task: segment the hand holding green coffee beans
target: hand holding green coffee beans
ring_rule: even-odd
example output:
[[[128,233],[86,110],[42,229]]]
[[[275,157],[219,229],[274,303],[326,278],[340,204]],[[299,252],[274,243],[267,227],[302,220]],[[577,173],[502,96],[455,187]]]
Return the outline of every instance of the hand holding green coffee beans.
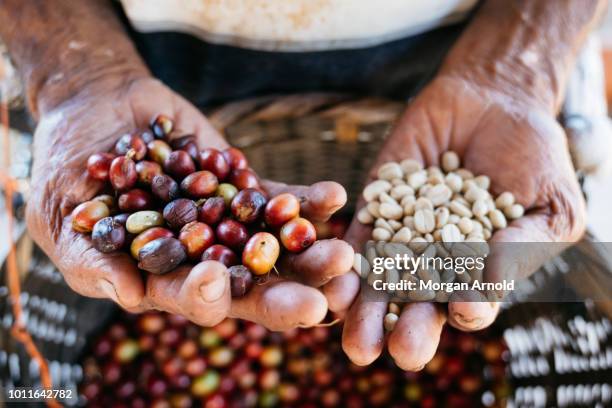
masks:
[[[426,171],[418,171],[404,179],[410,190],[430,182],[429,177],[435,177],[433,165],[444,168],[455,167],[446,161],[456,158],[442,155],[451,150],[458,153],[462,166],[470,172],[457,177],[446,175],[443,183],[452,190],[456,183],[464,183],[474,175],[487,175],[488,179],[474,180],[475,184],[486,181],[495,201],[476,205],[478,189],[453,202],[446,188],[433,185],[426,194],[432,206],[437,206],[433,201],[447,202],[451,213],[460,216],[455,227],[448,227],[446,233],[455,239],[472,237],[494,242],[564,242],[569,244],[578,240],[585,229],[585,206],[568,152],[564,133],[555,119],[555,113],[529,99],[511,98],[512,92],[504,93],[485,85],[480,85],[472,78],[438,76],[411,103],[383,147],[370,175],[369,182],[378,179],[381,172],[394,172],[395,166],[384,164],[412,159]],[[386,346],[399,366],[407,370],[418,370],[433,357],[445,321],[462,330],[477,330],[492,324],[498,311],[498,303],[461,301],[460,297],[451,297],[449,305],[425,302],[394,305],[392,314],[400,316],[384,318],[390,310],[386,302],[371,302],[363,293],[357,297],[360,285],[356,274],[348,274],[331,280],[324,289],[332,310],[347,311],[343,337],[343,347],[350,358],[357,364],[368,364],[375,360]],[[418,219],[397,219],[396,206],[375,199],[370,212],[360,212],[349,229],[345,238],[359,252],[375,231],[377,240],[412,239],[415,232],[426,240],[435,240],[437,217],[447,215],[421,211]],[[553,253],[528,253],[519,265],[503,251],[488,259],[484,273],[484,281],[494,282],[527,276],[535,271]],[[373,211],[384,212],[389,221],[365,225]],[[483,231],[471,232],[476,224],[460,218],[471,218],[475,214]],[[417,203],[407,197],[400,208],[402,215],[407,206],[413,209]],[[396,187],[387,194],[398,196],[406,194],[407,187]],[[393,228],[398,223],[409,222],[407,230]],[[363,196],[357,208],[365,208],[367,203]],[[363,194],[375,194],[375,188],[370,187]],[[392,330],[385,334],[385,326]]]
[[[242,223],[255,219],[264,222],[265,214],[260,195],[266,200],[289,193],[297,197],[298,207],[287,207],[289,219],[282,210],[270,219],[283,219],[282,225],[299,215],[314,221],[325,220],[346,203],[346,193],[337,183],[323,182],[309,187],[293,186],[258,180],[239,151],[231,148],[194,107],[154,79],[142,78],[128,85],[116,80],[117,86],[87,90],[41,117],[35,140],[32,196],[28,208],[28,224],[32,236],[58,267],[71,287],[85,296],[112,299],[125,309],[139,311],[153,308],[181,314],[202,325],[212,325],[227,316],[251,319],[275,330],[318,323],[327,313],[327,300],[316,288],[335,276],[349,272],[353,252],[349,245],[339,240],[317,241],[301,252],[283,254],[281,275],[289,274],[298,281],[290,281],[272,272],[264,285],[254,285],[243,270],[235,271],[236,281],[231,284],[227,265],[245,264],[241,251],[254,233]],[[265,256],[254,260],[259,272],[273,265],[274,247],[266,246]],[[232,199],[240,190],[244,201],[232,208]],[[232,288],[242,295],[240,299],[231,297]],[[280,237],[272,236],[281,249]],[[142,275],[138,267],[151,273]]]

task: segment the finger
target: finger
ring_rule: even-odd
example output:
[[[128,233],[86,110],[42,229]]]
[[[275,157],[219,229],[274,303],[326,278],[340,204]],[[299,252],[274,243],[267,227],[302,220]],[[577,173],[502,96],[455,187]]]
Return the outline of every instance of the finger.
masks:
[[[485,278],[492,282],[499,282],[506,278],[523,278],[528,276],[540,267],[546,260],[550,259],[566,248],[581,237],[585,229],[585,210],[581,198],[574,205],[570,219],[561,221],[568,226],[561,226],[547,214],[531,214],[513,221],[508,227],[497,232],[493,236],[490,243],[492,249],[485,273]],[[508,245],[508,243],[523,243],[518,245]]]
[[[365,300],[370,297],[362,291],[355,302],[348,311],[344,325],[342,337],[342,345],[343,349],[351,361],[356,364],[362,366],[369,365],[379,357],[382,352],[384,343],[384,334],[383,321],[387,308],[387,301],[379,301]],[[367,287],[362,290],[369,290]]]
[[[342,240],[337,239],[317,240],[313,245],[303,252],[299,254],[288,254],[282,261],[282,265],[286,267],[296,279],[312,287],[320,287],[334,277],[343,275],[350,271],[352,267],[354,255],[352,247]]]
[[[492,253],[487,257],[484,275],[484,281],[493,283],[516,282],[529,276],[539,268],[542,264],[562,250],[567,244],[550,242],[552,238],[549,234],[545,215],[539,214],[533,214],[514,221],[506,228],[495,233],[489,243]],[[453,327],[466,331],[473,331],[482,329],[489,326],[495,319],[499,310],[499,304],[493,300],[501,301],[507,294],[503,290],[484,294],[474,290],[453,293],[448,306],[449,316],[449,322]]]
[[[463,297],[463,292],[458,292],[454,293],[448,306],[448,322],[454,327],[460,330],[467,331],[475,331],[483,329],[491,325],[494,321],[499,311],[500,302],[490,302],[485,299],[474,299],[475,292],[473,291],[468,295]]]
[[[348,273],[334,278],[323,286],[322,290],[327,300],[328,304],[329,310],[335,313],[342,314],[347,311],[359,293],[360,285],[360,280],[357,274],[352,271]]]
[[[393,132],[392,136],[388,137],[380,151],[373,166],[366,179],[366,184],[375,179],[379,167],[383,164],[390,161],[400,162],[408,158],[416,160],[424,165],[437,163],[439,156],[439,149],[435,143],[425,143],[424,140],[434,139],[420,137],[414,132],[412,124],[419,119],[415,117],[416,110],[409,109],[397,124]],[[328,300],[331,310],[338,313],[344,313],[354,300],[358,291],[360,280],[356,274],[347,274],[333,279],[325,286],[323,290]],[[355,218],[349,228],[344,238],[353,248],[355,252],[361,253],[363,249],[363,244],[371,238],[372,226],[360,224]],[[354,347],[357,359],[360,352],[360,343],[350,345],[351,340],[347,339],[347,348]],[[357,205],[358,210],[366,205],[364,198],[360,195]],[[357,311],[348,312],[347,319],[353,314],[357,314]],[[396,138],[393,135],[402,135]]]
[[[584,214],[580,198],[572,208],[563,210],[564,206],[554,205],[552,210],[559,213],[572,214],[571,219],[557,223],[558,215],[547,213],[537,212],[515,220],[506,228],[495,233],[490,241],[491,253],[487,260],[484,276],[484,281],[494,283],[517,282],[528,277],[541,267],[544,263],[561,252],[580,236],[584,230]],[[469,331],[479,330],[488,326],[493,322],[499,311],[499,304],[495,302],[489,302],[478,292],[473,291],[469,293],[458,293],[454,294],[449,305],[449,323],[459,329]],[[502,289],[493,294],[497,300],[502,300],[506,293]],[[473,296],[480,296],[480,299],[474,299]]]
[[[149,274],[147,281],[147,298],[154,307],[172,313],[181,314],[197,324],[204,326],[213,326],[223,320],[228,315],[231,304],[230,282],[227,268],[222,264],[216,261],[206,261],[200,263],[192,268],[188,266],[179,267],[175,271],[162,275]]]
[[[271,330],[280,331],[287,330],[297,327],[309,327],[320,323],[325,317],[327,313],[327,302],[321,292],[315,289],[295,282],[278,280],[272,277],[268,282],[253,287],[244,297],[233,300],[230,317],[240,318],[256,322]]]
[[[444,313],[433,303],[425,302],[406,304],[395,326],[388,339],[388,350],[397,365],[405,371],[420,371],[424,365],[432,359],[437,349],[445,319]]]
[[[331,279],[323,288],[323,292],[327,298],[330,310],[334,312],[342,314],[346,312],[359,293],[360,285],[360,281],[359,276],[355,273],[348,273]],[[354,249],[354,253],[363,253],[363,243],[370,239],[371,233],[371,228],[358,222],[355,218],[348,229],[344,239]]]
[[[269,192],[270,196],[275,196],[284,193],[290,193],[295,195],[300,201],[301,205],[300,212],[302,216],[312,221],[321,222],[328,220],[332,215],[346,204],[347,196],[345,189],[338,183],[330,181],[324,181],[315,183],[310,186],[298,186],[265,180],[261,183],[265,190]]]
[[[64,220],[58,241],[48,254],[63,275],[67,283],[74,291],[88,297],[111,299],[125,309],[134,309],[142,305],[144,297],[144,284],[140,274],[133,260],[128,254],[121,252],[116,252],[109,254],[101,253],[93,248],[89,237],[72,230],[71,216],[67,216]]]

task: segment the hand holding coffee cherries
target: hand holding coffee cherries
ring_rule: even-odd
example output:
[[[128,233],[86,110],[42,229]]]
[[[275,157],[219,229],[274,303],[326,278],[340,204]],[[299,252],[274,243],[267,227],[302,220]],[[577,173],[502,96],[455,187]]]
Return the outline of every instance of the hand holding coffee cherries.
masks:
[[[114,195],[101,195],[76,207],[72,214],[73,230],[91,235],[94,248],[105,254],[129,247],[140,269],[157,275],[170,272],[188,259],[196,263],[209,260],[219,261],[229,268],[232,297],[243,297],[253,284],[253,275],[262,276],[270,273],[280,255],[280,246],[276,237],[269,232],[262,231],[250,233],[263,227],[278,229],[281,242],[287,251],[300,253],[316,242],[316,229],[308,220],[299,217],[300,202],[292,193],[285,193],[268,200],[260,189],[259,180],[248,166],[246,157],[237,148],[228,148],[222,151],[210,147],[198,152],[195,136],[183,136],[171,143],[180,150],[173,150],[166,142],[153,138],[166,139],[170,134],[174,125],[169,118],[159,114],[151,124],[152,133],[146,132],[127,134],[120,138],[114,148],[115,157],[110,153],[94,153],[88,160],[88,173],[91,178],[108,183],[118,198],[116,206]],[[218,183],[227,179],[230,183]],[[143,160],[147,157],[155,161]],[[181,194],[188,198],[178,198]]]
[[[316,324],[327,314],[327,299],[315,288],[350,270],[354,251],[341,240],[317,240],[311,221],[324,221],[345,204],[346,195],[342,187],[333,182],[322,182],[309,187],[293,186],[259,180],[239,150],[230,148],[195,108],[154,79],[142,78],[127,86],[122,83],[84,94],[43,115],[36,133],[33,194],[28,209],[28,225],[33,236],[58,267],[71,287],[85,296],[111,298],[127,310],[140,311],[153,308],[183,315],[200,325],[212,325],[228,316],[248,319],[277,330]]]
[[[466,170],[489,177],[491,192],[496,196],[505,191],[513,192],[517,203],[526,209],[525,216],[514,219],[505,228],[494,231],[489,242],[553,242],[570,244],[580,239],[585,227],[585,205],[568,151],[564,133],[557,122],[552,108],[512,94],[513,89],[494,88],[485,81],[479,83],[474,76],[439,75],[411,103],[384,145],[370,174],[368,182],[376,179],[378,169],[385,163],[413,159],[426,168],[440,165],[440,159],[445,151],[452,150],[458,153]],[[497,302],[469,301],[454,293],[448,305],[426,302],[406,303],[393,330],[386,335],[383,321],[387,311],[387,302],[369,301],[364,288],[358,297],[360,288],[358,276],[353,273],[336,278],[324,287],[332,311],[348,310],[343,335],[343,348],[352,361],[360,365],[370,364],[387,348],[397,364],[405,370],[418,370],[434,356],[445,320],[458,329],[469,331],[485,328],[495,320],[499,307]],[[524,278],[537,270],[562,245],[551,245],[551,253],[539,250],[524,254],[519,264],[511,251],[499,251],[488,258],[484,273],[484,282],[501,282],[505,279]],[[363,244],[372,237],[372,228],[354,219],[344,238],[358,251],[363,251]],[[357,208],[366,206],[363,197]]]

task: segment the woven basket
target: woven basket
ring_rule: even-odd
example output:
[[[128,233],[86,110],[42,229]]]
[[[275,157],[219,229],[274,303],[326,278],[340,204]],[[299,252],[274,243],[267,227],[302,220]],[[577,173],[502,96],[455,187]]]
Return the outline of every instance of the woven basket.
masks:
[[[331,94],[308,94],[250,100],[227,105],[210,112],[209,117],[214,125],[224,133],[230,143],[244,150],[251,164],[262,177],[293,184],[311,184],[318,181],[332,179],[346,187],[349,197],[357,197],[367,171],[372,165],[382,141],[404,104],[378,99],[352,99],[346,96]],[[342,210],[348,213],[353,212],[354,200]]]
[[[214,125],[225,133],[230,143],[244,150],[256,171],[263,177],[290,183],[307,184],[322,180],[336,180],[345,186],[351,199],[358,196],[363,180],[394,120],[402,109],[402,104],[374,99],[356,99],[343,95],[312,94],[296,96],[259,98],[228,105],[206,112]],[[81,377],[81,370],[78,362],[88,340],[108,323],[116,309],[110,302],[83,298],[70,290],[56,270],[39,250],[34,250],[30,270],[23,283],[22,301],[29,319],[28,326],[41,351],[50,362],[55,384],[63,388],[74,387]],[[36,367],[32,367],[29,358],[10,336],[8,329],[12,321],[5,288],[0,291],[2,316],[0,363],[0,379],[3,387],[36,385],[39,380]],[[526,329],[538,323],[538,317],[543,316],[557,323],[561,331],[567,329],[567,323],[578,315],[587,321],[607,322],[600,312],[583,304],[543,305],[526,304],[505,311],[497,324],[501,327],[521,327]],[[612,269],[608,260],[602,260],[588,251],[590,241],[586,240],[579,247],[566,252],[562,257],[563,262],[590,265],[595,273],[609,274]],[[543,382],[549,403],[554,400],[556,384],[582,382],[585,378],[570,375],[559,379],[548,374]],[[539,279],[559,279],[562,274],[554,266],[538,273]],[[511,360],[521,357],[520,350],[511,348]],[[601,347],[610,347],[611,341],[607,336],[601,339]],[[345,210],[348,214],[354,210],[354,201]],[[522,383],[517,375],[517,386]]]

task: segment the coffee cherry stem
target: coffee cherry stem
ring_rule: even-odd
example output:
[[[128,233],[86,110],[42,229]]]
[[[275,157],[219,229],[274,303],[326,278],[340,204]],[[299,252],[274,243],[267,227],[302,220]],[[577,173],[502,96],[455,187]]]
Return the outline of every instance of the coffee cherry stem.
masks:
[[[255,284],[259,286],[267,284],[269,280],[270,274],[270,273],[265,274],[267,275],[260,276],[256,276],[255,279]]]

